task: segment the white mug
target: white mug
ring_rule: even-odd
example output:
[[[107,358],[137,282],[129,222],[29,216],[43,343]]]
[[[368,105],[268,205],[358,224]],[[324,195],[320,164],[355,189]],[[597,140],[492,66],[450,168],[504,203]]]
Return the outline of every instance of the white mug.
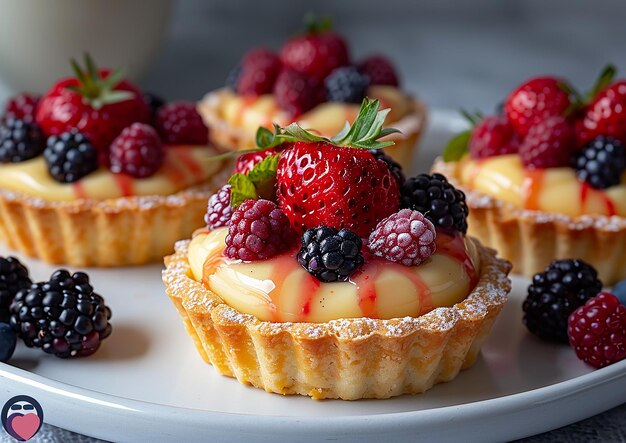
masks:
[[[162,46],[172,11],[172,0],[0,0],[0,81],[12,92],[31,92],[44,93],[58,78],[72,74],[69,59],[74,58],[82,64],[84,52],[89,52],[100,67],[124,67],[128,78],[136,80],[145,74],[155,60]]]

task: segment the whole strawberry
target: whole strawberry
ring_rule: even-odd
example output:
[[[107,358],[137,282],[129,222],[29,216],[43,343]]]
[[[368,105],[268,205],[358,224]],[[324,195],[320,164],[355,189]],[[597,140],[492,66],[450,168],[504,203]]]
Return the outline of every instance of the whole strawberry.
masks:
[[[250,51],[244,56],[240,65],[241,69],[236,82],[236,89],[239,94],[256,96],[264,94],[271,93],[277,77],[282,67],[282,64],[279,57],[268,49],[262,48],[258,48]]]
[[[553,116],[563,116],[570,106],[572,91],[564,80],[553,77],[536,77],[524,83],[515,89],[507,98],[505,104],[505,113],[512,125],[520,135],[526,135],[531,127]]]
[[[78,131],[88,137],[98,150],[107,150],[111,142],[120,134],[123,129],[135,122],[147,123],[150,119],[150,110],[138,88],[123,78],[121,71],[99,70],[87,54],[85,58],[86,69],[81,68],[75,61],[71,62],[76,76],[58,82],[41,98],[36,115],[36,120],[46,136],[57,135],[65,132]]]
[[[330,31],[330,23],[326,20],[318,21],[311,17],[307,24],[307,32],[303,35],[292,38],[285,43],[281,50],[280,56],[284,65],[298,72],[305,73],[321,82],[335,68],[349,64],[348,48],[343,38],[339,35]]]
[[[553,116],[539,123],[531,128],[519,148],[519,152],[523,165],[532,169],[540,169],[569,166],[576,150],[576,141],[574,129],[570,123],[563,117],[557,116]]]
[[[478,159],[508,154],[512,154],[518,152],[520,141],[514,129],[509,123],[506,117],[502,116],[489,116],[480,121],[472,131],[468,144],[470,155],[474,158]]]
[[[622,80],[614,83],[599,92],[586,108],[582,118],[577,126],[577,134],[579,145],[584,145],[599,136],[612,136],[626,144],[626,80]]]

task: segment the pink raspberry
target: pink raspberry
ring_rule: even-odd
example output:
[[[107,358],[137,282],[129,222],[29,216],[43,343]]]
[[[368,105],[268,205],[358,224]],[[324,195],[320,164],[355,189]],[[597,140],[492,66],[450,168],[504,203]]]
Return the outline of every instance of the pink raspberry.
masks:
[[[160,139],[155,129],[149,125],[141,123],[133,123],[132,125],[124,129],[119,136],[115,138],[110,147],[109,156],[109,167],[112,172],[117,173],[125,173],[137,178],[143,178],[151,176],[160,168],[164,161],[165,157],[165,151]]]
[[[434,226],[421,212],[408,209],[403,209],[379,222],[369,237],[369,248],[373,254],[407,266],[417,266],[433,254],[436,249],[435,239],[436,233]]]
[[[230,258],[251,261],[268,259],[289,248],[294,241],[295,235],[286,216],[276,204],[268,200],[258,199],[260,200],[246,200],[233,212],[226,241],[225,255]]]
[[[205,221],[208,228],[215,229],[220,227],[229,226],[233,211],[230,204],[231,186],[226,184],[208,199],[208,207],[207,212],[205,215]]]
[[[197,144],[202,145],[208,143],[208,130],[196,109],[196,105],[191,102],[173,102],[160,107],[157,112],[156,121],[156,127],[162,139],[165,144]]]
[[[611,364],[626,358],[626,306],[622,305],[614,294],[603,292],[588,300],[585,305],[578,308],[568,317],[568,335],[570,343],[579,358],[593,367],[600,368]]]
[[[519,153],[523,164],[527,167],[537,169],[560,167],[569,166],[576,151],[576,141],[575,132],[572,126],[564,117],[558,116],[553,116],[531,127],[528,132],[519,149]]]

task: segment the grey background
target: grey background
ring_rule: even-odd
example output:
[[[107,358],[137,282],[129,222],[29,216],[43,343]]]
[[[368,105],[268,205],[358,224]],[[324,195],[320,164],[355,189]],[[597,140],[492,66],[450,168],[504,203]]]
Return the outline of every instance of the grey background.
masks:
[[[355,59],[373,52],[384,52],[398,64],[405,87],[422,98],[432,107],[491,111],[514,86],[530,76],[546,73],[565,75],[582,90],[589,88],[598,73],[607,62],[612,62],[626,72],[626,1],[529,0],[525,1],[485,0],[470,1],[454,0],[425,1],[393,0],[308,1],[180,0],[176,6],[167,42],[155,67],[142,83],[145,88],[160,93],[169,99],[195,100],[211,89],[221,86],[228,72],[245,50],[260,44],[278,49],[284,39],[300,29],[301,18],[307,10],[332,15],[337,29],[347,36]],[[583,442],[626,442],[626,404],[596,417],[525,441],[536,442],[578,441]],[[47,426],[32,441],[50,442],[94,441]],[[0,102],[10,91],[0,90]],[[12,441],[3,433],[3,441]]]

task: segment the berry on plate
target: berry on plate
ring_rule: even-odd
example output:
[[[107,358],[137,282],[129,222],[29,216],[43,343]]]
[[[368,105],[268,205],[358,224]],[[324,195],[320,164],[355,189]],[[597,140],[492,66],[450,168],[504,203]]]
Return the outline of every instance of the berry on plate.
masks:
[[[476,124],[471,133],[469,140],[468,147],[470,155],[474,158],[479,159],[502,155],[517,153],[519,148],[520,140],[514,129],[505,116],[490,116],[484,118]]]
[[[370,235],[368,245],[371,252],[375,255],[380,256],[390,261],[402,264],[406,266],[417,266],[433,254],[436,249],[435,239],[436,235],[435,227],[421,212],[408,209],[403,209],[379,222]]]
[[[292,69],[284,69],[279,75],[275,83],[273,91],[277,104],[294,118],[313,108],[324,100],[325,91],[321,82],[315,78],[305,73],[299,72]]]
[[[327,226],[320,226],[305,231],[301,240],[302,246],[297,256],[298,263],[317,279],[323,282],[347,281],[350,276],[365,262],[361,251],[362,241],[359,235],[347,229],[338,230]]]
[[[0,124],[0,163],[16,163],[25,161],[31,159],[40,155],[45,147],[45,139],[40,129],[36,123],[29,123],[19,119],[9,118],[4,122]]]
[[[536,124],[529,129],[528,133],[519,147],[519,152],[522,162],[526,167],[534,169],[541,169],[568,166],[570,165],[576,148],[576,141],[574,129],[570,122],[565,117],[557,116],[553,116]]]
[[[23,93],[12,97],[7,101],[1,120],[6,120],[9,118],[21,119],[27,123],[31,123],[35,122],[35,113],[41,97],[37,94]]]
[[[597,295],[602,290],[602,284],[597,275],[597,271],[589,264],[581,260],[566,259],[568,260],[555,260],[542,272],[535,274],[531,284],[528,288],[528,294],[523,304],[524,317],[523,321],[530,332],[545,340],[567,343],[567,322],[570,315],[575,309],[583,305],[591,298]]]
[[[250,51],[244,56],[240,65],[241,69],[237,75],[237,79],[235,83],[237,93],[244,95],[258,96],[272,92],[275,82],[282,68],[282,64],[279,57],[270,50],[263,48],[258,48]]]
[[[364,75],[368,77],[370,85],[384,85],[397,86],[399,85],[398,76],[393,65],[389,59],[381,55],[373,55],[361,61],[357,66],[360,72]]]
[[[2,322],[0,325],[0,362],[7,362],[12,356],[15,350],[16,345],[17,341],[17,336],[9,324]]]
[[[111,144],[109,156],[110,166],[110,170],[115,173],[125,173],[137,178],[143,178],[148,177],[156,173],[163,163],[165,156],[165,149],[155,129],[147,124],[135,123],[123,130],[123,131]]]
[[[553,77],[538,77],[529,80],[521,85],[510,94],[505,103],[505,113],[512,125],[520,135],[525,135],[529,132],[530,128],[547,119],[554,116],[564,116],[571,104],[572,89],[564,80]]]
[[[44,151],[44,158],[47,165],[49,174],[57,181],[63,183],[72,183],[77,181],[98,169],[98,152],[83,134],[76,132],[66,132],[56,136],[52,136],[48,138],[46,147]]]
[[[445,176],[435,173],[431,175],[423,174],[407,179],[401,189],[402,198],[401,203],[401,208],[408,208],[420,212],[436,226],[449,229],[454,229],[463,233],[467,233],[467,219],[469,212],[465,199],[465,194],[449,183]]]
[[[270,258],[292,246],[295,236],[287,218],[281,209],[273,202],[262,199],[257,200],[246,200],[233,211],[226,241],[226,247],[224,254],[229,258],[247,261],[261,260]]]
[[[232,217],[233,210],[231,206],[231,185],[227,184],[220,188],[217,192],[210,197],[208,201],[207,213],[205,215],[205,222],[208,228],[213,229],[221,227],[228,226]]]
[[[317,20],[313,17],[309,17],[307,21],[307,32],[303,35],[297,36],[287,41],[281,49],[280,56],[284,65],[298,72],[305,73],[321,82],[335,68],[347,65],[349,61],[348,48],[343,38],[330,30],[330,22],[326,20]]]
[[[28,270],[16,257],[0,257],[0,322],[7,322],[10,316],[9,309],[14,297],[19,290],[30,287],[31,283]]]
[[[111,312],[100,295],[95,293],[86,273],[78,272],[71,274],[65,270],[59,270],[53,273],[49,281],[37,283],[18,292],[11,306],[11,316],[10,323],[13,329],[28,347],[41,348],[44,352],[63,358],[91,355],[98,349],[102,341],[110,335],[112,329],[109,323]]]
[[[626,358],[626,307],[611,293],[603,292],[587,301],[585,305],[576,309],[569,317],[567,330],[570,344],[580,359],[596,368],[601,368],[622,360]]]
[[[39,104],[36,115],[37,122],[46,136],[56,135],[74,130],[83,133],[98,150],[105,150],[124,128],[135,122],[147,123],[150,119],[150,110],[138,88],[124,79],[122,71],[99,70],[87,54],[85,60],[86,68],[82,68],[73,60],[72,65],[75,72],[75,77],[65,79],[58,82],[43,96]]]
[[[588,183],[593,187],[599,189],[604,189],[620,183],[623,172],[626,170],[626,149],[623,143],[613,137],[607,136],[598,136],[590,142],[577,154],[574,164],[577,176],[580,180]]]
[[[196,108],[195,104],[191,102],[172,102],[161,107],[157,112],[156,127],[164,144],[192,144],[203,145],[208,143],[208,130]]]
[[[326,78],[324,82],[326,90],[326,100],[331,101],[349,103],[361,103],[365,96],[370,82],[368,77],[361,73],[356,67],[350,66],[345,66],[333,70]]]

